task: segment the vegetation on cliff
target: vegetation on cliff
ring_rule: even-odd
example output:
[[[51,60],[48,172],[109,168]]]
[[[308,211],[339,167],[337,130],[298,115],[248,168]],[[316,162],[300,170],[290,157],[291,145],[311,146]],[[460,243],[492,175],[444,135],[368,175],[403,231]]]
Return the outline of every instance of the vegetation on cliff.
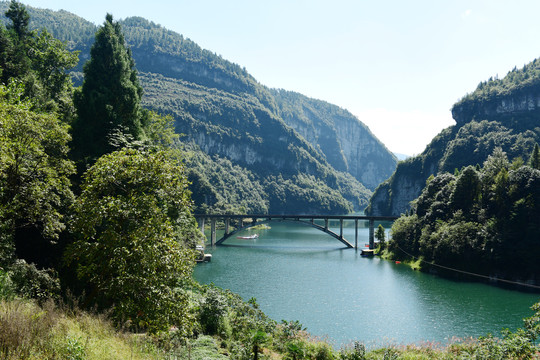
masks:
[[[135,17],[120,22],[139,72],[140,83],[144,90],[143,107],[174,116],[177,132],[184,134],[182,141],[192,147],[192,151],[202,151],[213,159],[226,159],[264,187],[267,204],[272,199],[272,206],[264,205],[259,201],[260,194],[244,191],[236,186],[237,180],[214,188],[214,183],[209,183],[212,193],[219,193],[225,187],[234,198],[241,199],[245,212],[256,212],[265,208],[273,212],[288,212],[287,206],[293,206],[303,212],[344,213],[363,208],[376,185],[391,174],[397,159],[351,114],[333,105],[287,92],[278,93],[261,85],[243,68],[224,59],[210,51],[200,48],[196,43],[145,19]],[[89,58],[95,26],[72,14],[29,8],[31,28],[46,28],[55,36],[67,42],[68,49],[80,51],[81,62],[71,74],[78,85],[82,83],[82,63]],[[361,133],[361,138],[354,137],[354,146],[359,142],[364,145],[343,158],[339,131],[349,133],[346,129],[338,129],[348,123]],[[286,202],[277,200],[271,192],[275,187],[265,185],[266,179],[282,179],[298,190],[289,192]],[[216,197],[196,193],[200,187],[192,186],[195,202],[204,199],[206,203],[196,203],[197,208],[209,211],[223,211],[223,206]],[[293,125],[306,118],[307,113],[316,132],[323,134],[314,142]],[[321,184],[332,193],[329,197],[313,188],[313,184]],[[0,9],[6,9],[9,3],[0,3]],[[219,166],[225,162],[218,161],[211,166]],[[193,160],[204,158],[202,154]]]
[[[446,172],[430,178],[421,194],[413,203],[411,211],[397,220],[392,227],[392,240],[389,244],[389,249],[397,259],[421,258],[421,268],[453,276],[463,276],[465,272],[484,275],[484,278],[518,280],[527,283],[539,283],[540,274],[537,264],[537,259],[540,252],[540,226],[537,221],[540,217],[540,175],[538,145],[536,145],[526,165],[519,158],[510,164],[506,154],[500,148],[496,148],[481,167],[468,166],[453,174]],[[459,272],[448,271],[444,268],[456,268]]]
[[[376,189],[370,200],[366,212],[375,215],[399,215],[410,209],[410,202],[419,196],[429,176],[445,172],[452,172],[465,166],[482,164],[497,146],[503,150],[511,161],[519,157],[526,159],[533,149],[535,143],[540,143],[540,128],[538,124],[539,110],[536,104],[540,95],[538,91],[538,81],[540,72],[537,68],[540,60],[536,59],[520,69],[515,68],[503,78],[491,78],[487,81],[480,83],[475,91],[467,95],[453,106],[452,113],[457,124],[441,131],[420,155],[399,163],[393,175]]]
[[[527,92],[532,93],[536,93],[540,82],[540,59],[536,59],[520,68],[514,67],[507,75],[502,78],[496,77],[492,77],[485,81],[480,82],[475,90],[471,93],[466,95],[454,105],[454,108],[465,106],[474,102],[481,103],[486,103],[500,97],[514,95],[512,94]]]

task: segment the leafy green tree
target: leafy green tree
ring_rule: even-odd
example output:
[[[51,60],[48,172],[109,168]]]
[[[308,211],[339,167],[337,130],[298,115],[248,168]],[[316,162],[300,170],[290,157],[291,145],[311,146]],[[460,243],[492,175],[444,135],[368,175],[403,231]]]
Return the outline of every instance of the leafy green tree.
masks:
[[[29,241],[28,234],[29,229],[40,234],[41,239],[56,240],[65,226],[64,216],[66,208],[73,200],[69,177],[74,173],[74,164],[67,158],[69,137],[68,127],[53,114],[44,114],[31,111],[32,103],[19,100],[25,90],[20,86],[6,87],[0,84],[0,221],[3,235],[2,248],[7,249],[11,240],[23,245]]]
[[[11,1],[9,8],[4,15],[12,22],[7,24],[7,32],[4,33],[6,37],[4,41],[4,47],[5,55],[3,56],[2,67],[4,69],[4,83],[7,83],[6,78],[15,77],[20,77],[25,75],[29,72],[31,65],[28,48],[31,46],[28,42],[30,32],[28,28],[30,17],[24,5],[16,1]]]
[[[469,166],[462,170],[456,181],[455,186],[450,198],[452,205],[455,210],[462,210],[467,214],[473,207],[480,196],[481,185],[478,173],[473,166]]]
[[[5,14],[10,21],[5,29],[0,27],[0,64],[1,72],[0,79],[5,84],[15,81],[22,82],[25,86],[24,96],[33,100],[33,108],[50,112],[59,112],[63,118],[70,121],[73,117],[74,111],[72,100],[72,83],[68,70],[74,67],[78,61],[78,55],[66,49],[66,45],[45,30],[38,32],[29,30],[30,17],[24,5],[13,0]]]
[[[119,23],[113,21],[112,15],[107,14],[104,24],[96,32],[95,41],[91,49],[90,59],[84,66],[84,82],[81,90],[76,92],[74,99],[78,117],[73,126],[74,146],[75,158],[91,165],[100,156],[116,149],[110,142],[112,135],[118,132],[139,141],[143,136],[143,128],[148,119],[148,113],[141,106],[142,88],[139,83],[135,66],[130,50],[127,46]]]
[[[168,152],[160,150],[150,151],[124,149],[101,157],[83,176],[82,193],[75,203],[73,231],[78,238],[66,253],[67,262],[76,262],[78,276],[90,285],[89,300],[103,307],[112,307],[114,318],[119,322],[130,320],[137,326],[145,327],[152,331],[162,330],[172,323],[185,330],[189,328],[187,298],[179,287],[189,281],[194,260],[192,248],[194,241],[199,241],[202,235],[197,229],[195,221],[190,212],[191,203],[183,166]]]

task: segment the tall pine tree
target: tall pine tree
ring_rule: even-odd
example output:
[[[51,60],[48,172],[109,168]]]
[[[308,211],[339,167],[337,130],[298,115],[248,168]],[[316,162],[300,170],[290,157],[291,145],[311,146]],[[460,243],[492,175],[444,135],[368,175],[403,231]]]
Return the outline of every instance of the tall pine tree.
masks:
[[[115,150],[112,140],[116,135],[121,134],[129,139],[136,140],[141,139],[143,134],[143,128],[148,118],[148,112],[141,108],[142,88],[138,82],[136,69],[130,50],[127,46],[119,23],[113,21],[112,15],[107,14],[104,24],[96,31],[95,41],[90,51],[91,58],[84,66],[84,82],[81,90],[76,92],[74,100],[78,117],[73,126],[73,147],[74,157],[79,161],[79,165],[90,165],[102,155]]]

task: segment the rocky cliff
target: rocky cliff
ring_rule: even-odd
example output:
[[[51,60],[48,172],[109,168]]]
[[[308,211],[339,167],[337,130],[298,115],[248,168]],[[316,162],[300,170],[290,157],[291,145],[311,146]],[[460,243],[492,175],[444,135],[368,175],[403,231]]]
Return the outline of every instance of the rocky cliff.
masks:
[[[482,164],[497,146],[507,153],[510,160],[520,158],[526,160],[531,152],[536,142],[540,142],[540,62],[535,60],[520,70],[513,69],[504,79],[493,79],[480,83],[475,92],[467,95],[452,107],[452,116],[456,121],[456,125],[443,130],[426,148],[422,154],[399,163],[393,175],[376,189],[366,210],[367,213],[375,215],[399,215],[410,209],[410,203],[419,196],[428,178],[441,172],[452,172],[468,165]]]
[[[272,94],[276,99],[280,115],[284,121],[324,154],[328,162],[337,170],[347,172],[367,187],[372,190],[391,175],[395,169],[397,162],[396,157],[374,136],[366,125],[359,121],[356,117],[346,110],[323,101],[312,99],[298,93],[281,90],[273,90]]]
[[[472,120],[495,119],[502,119],[523,116],[540,116],[540,89],[535,86],[514,91],[508,94],[500,94],[487,99],[475,99],[477,98],[465,99],[452,107],[452,115],[459,127]]]

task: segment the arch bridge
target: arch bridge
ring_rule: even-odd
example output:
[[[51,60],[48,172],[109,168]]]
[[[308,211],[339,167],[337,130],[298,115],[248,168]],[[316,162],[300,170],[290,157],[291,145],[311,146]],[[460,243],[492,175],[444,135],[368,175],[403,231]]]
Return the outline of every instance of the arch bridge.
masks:
[[[398,218],[394,216],[365,216],[347,215],[343,216],[335,215],[269,215],[259,214],[237,215],[203,214],[196,214],[193,216],[197,219],[200,228],[203,233],[206,221],[210,221],[211,230],[210,233],[210,242],[212,246],[221,244],[229,238],[241,231],[251,227],[272,221],[293,222],[303,223],[328,234],[342,243],[349,248],[358,248],[358,227],[359,221],[369,221],[369,248],[374,249],[374,227],[375,221],[392,221]],[[354,245],[343,236],[343,227],[344,221],[354,221],[355,231]],[[225,233],[220,239],[216,239],[216,221],[223,221],[225,225]],[[339,233],[332,231],[329,227],[330,220],[339,221]],[[314,220],[320,220],[324,221],[324,225],[317,224]],[[231,229],[234,223],[234,230]]]

